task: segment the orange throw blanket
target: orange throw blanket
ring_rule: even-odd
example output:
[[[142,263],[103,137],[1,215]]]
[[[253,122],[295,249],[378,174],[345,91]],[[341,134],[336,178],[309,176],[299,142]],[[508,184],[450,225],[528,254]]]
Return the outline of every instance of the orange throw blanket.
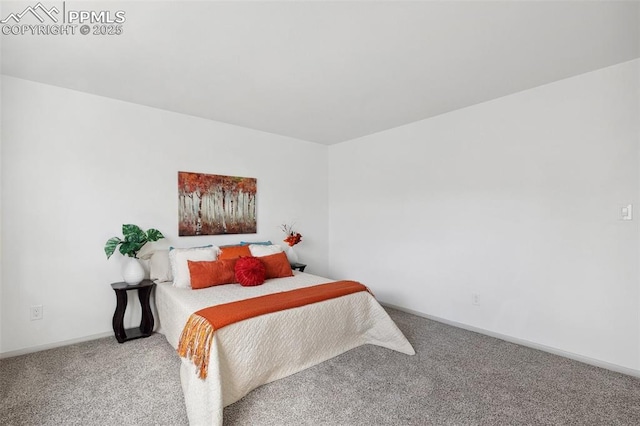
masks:
[[[199,377],[205,379],[207,375],[210,349],[215,330],[240,321],[266,314],[308,305],[362,291],[368,291],[367,287],[354,281],[340,281],[331,283],[318,285],[246,299],[209,307],[198,311],[191,315],[181,335],[178,347],[178,352],[181,357],[190,358],[196,366]]]

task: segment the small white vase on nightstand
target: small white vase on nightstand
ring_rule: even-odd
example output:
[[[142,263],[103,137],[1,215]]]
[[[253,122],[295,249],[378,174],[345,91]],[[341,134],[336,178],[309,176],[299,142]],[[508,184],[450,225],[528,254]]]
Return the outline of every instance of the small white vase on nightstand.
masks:
[[[122,275],[125,282],[130,285],[135,285],[140,283],[144,279],[145,275],[145,271],[143,267],[137,258],[129,257],[125,257],[125,261],[123,265],[122,271]]]
[[[293,246],[289,246],[286,253],[288,259],[290,264],[298,263],[299,261],[298,256]]]

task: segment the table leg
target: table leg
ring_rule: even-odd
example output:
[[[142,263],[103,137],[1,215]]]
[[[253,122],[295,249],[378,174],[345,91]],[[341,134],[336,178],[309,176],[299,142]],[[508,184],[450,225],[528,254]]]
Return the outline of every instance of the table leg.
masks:
[[[120,344],[126,340],[126,336],[124,328],[124,314],[126,309],[127,303],[127,292],[124,290],[116,290],[117,306],[113,318],[113,329],[117,340]]]
[[[154,323],[153,315],[150,306],[150,296],[153,286],[148,287],[140,288],[138,290],[138,296],[141,304],[142,312],[142,317],[140,327],[140,331],[144,334],[150,335],[153,331]]]

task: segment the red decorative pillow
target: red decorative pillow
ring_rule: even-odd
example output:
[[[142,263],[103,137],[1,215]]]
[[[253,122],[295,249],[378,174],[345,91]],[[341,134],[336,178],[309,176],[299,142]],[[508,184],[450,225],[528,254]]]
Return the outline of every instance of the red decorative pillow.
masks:
[[[235,266],[235,275],[238,282],[243,286],[255,286],[263,284],[265,280],[265,266],[257,257],[242,257],[237,260]]]
[[[218,254],[218,259],[232,259],[242,257],[248,257],[252,256],[252,255],[248,246],[229,246],[225,247],[220,247],[221,251],[219,255]]]
[[[218,285],[235,283],[235,267],[236,259],[226,259],[215,261],[188,261],[188,266],[190,274],[191,284],[191,289],[200,289]]]
[[[284,252],[281,252],[276,254],[260,257],[259,258],[265,266],[265,277],[268,279],[273,278],[288,277],[293,276],[293,273],[290,264],[286,255]]]

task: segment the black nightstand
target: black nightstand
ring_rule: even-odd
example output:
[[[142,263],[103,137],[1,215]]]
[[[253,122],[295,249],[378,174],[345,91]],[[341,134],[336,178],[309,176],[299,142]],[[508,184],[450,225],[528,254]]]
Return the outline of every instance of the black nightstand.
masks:
[[[130,285],[124,282],[111,283],[111,285],[116,294],[117,300],[117,304],[113,319],[113,328],[117,342],[122,343],[131,340],[150,336],[153,332],[154,320],[150,305],[150,295],[153,288],[156,284],[149,280],[145,280],[135,285]],[[123,319],[127,304],[127,291],[138,289],[138,296],[142,310],[142,316],[141,323],[139,328],[124,329]]]
[[[307,265],[305,264],[295,262],[290,264],[292,269],[294,270],[298,270],[301,272],[303,272]]]

